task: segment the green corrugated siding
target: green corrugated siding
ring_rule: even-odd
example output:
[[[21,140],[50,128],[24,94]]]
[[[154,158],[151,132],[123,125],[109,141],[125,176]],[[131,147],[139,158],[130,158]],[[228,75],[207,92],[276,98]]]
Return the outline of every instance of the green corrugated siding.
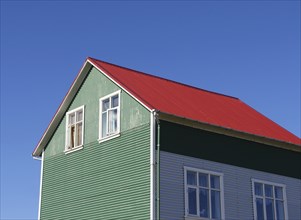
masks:
[[[102,219],[106,220],[113,219],[140,220],[149,219],[150,213],[150,153],[150,116],[149,111],[140,104],[96,69],[92,68],[67,111],[85,105],[84,128],[84,142],[83,149],[68,154],[64,154],[65,146],[65,116],[62,120],[48,144],[45,151],[42,192],[41,219]],[[120,120],[121,132],[119,137],[101,143],[97,142],[99,129],[99,98],[120,90]]]
[[[44,162],[43,189],[42,200],[41,219],[103,219],[107,220],[112,219],[149,219],[149,198],[150,194],[149,156],[149,148],[150,134],[149,123],[145,125],[129,130],[122,132],[120,137],[99,144],[97,141],[87,144],[82,150],[65,155],[64,153],[59,154],[46,158]]]

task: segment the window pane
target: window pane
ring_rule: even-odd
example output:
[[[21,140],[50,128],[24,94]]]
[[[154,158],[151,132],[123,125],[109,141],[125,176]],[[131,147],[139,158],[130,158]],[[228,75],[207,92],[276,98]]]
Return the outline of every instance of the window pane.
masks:
[[[196,172],[191,171],[187,171],[187,184],[192,185],[196,185],[197,183],[197,177]]]
[[[119,105],[118,101],[119,103],[118,95],[114,96],[112,98],[112,108],[117,107]]]
[[[102,126],[101,124],[102,128],[102,137],[105,137],[107,134],[107,113],[105,112],[106,113],[102,113]]]
[[[112,109],[114,110],[109,110],[108,113],[109,120],[108,123],[109,123],[108,132],[110,134],[115,133],[117,130],[117,109]]]
[[[71,126],[70,130],[71,128],[70,137],[70,143],[69,147],[72,148],[74,148],[75,142],[75,129],[74,125],[72,126]]]
[[[190,214],[197,215],[197,206],[196,193],[196,189],[192,188],[188,188],[188,213]]]
[[[215,190],[212,190],[211,193],[211,204],[212,214],[212,218],[217,219],[221,219],[221,207],[220,196],[220,192]]]
[[[69,119],[69,124],[74,124],[75,122],[75,113],[71,113],[73,114],[70,114]]]
[[[263,199],[257,198],[256,201],[257,218],[257,220],[264,220],[264,214],[263,203]]]
[[[282,187],[275,186],[274,189],[275,187],[275,197],[278,199],[283,199],[283,191]]]
[[[83,113],[81,109],[80,111],[77,112],[77,121],[76,119],[77,122],[82,121],[82,117]]]
[[[200,216],[203,217],[209,217],[209,210],[208,212],[209,206],[209,202],[208,189],[204,189],[200,188],[199,191],[199,198],[200,202],[199,200],[200,205],[199,203],[200,209]]]
[[[103,100],[102,103],[102,112],[106,111],[110,106],[110,102],[109,99],[105,99],[107,100]]]
[[[266,212],[267,220],[272,220],[276,219],[274,217],[274,211],[273,200],[271,199],[267,199],[265,200],[266,202]]]
[[[77,142],[76,146],[78,146],[82,145],[82,123],[78,123],[77,126]]]
[[[277,220],[285,220],[284,209],[284,205],[283,201],[277,201],[276,199],[276,210]]]
[[[220,189],[220,177],[218,176],[211,175],[210,178],[210,182],[211,188],[218,189]]]
[[[67,148],[70,149],[71,147],[71,138],[70,140],[71,136],[71,127],[68,126],[67,132],[66,136],[67,134]]]
[[[265,185],[267,184],[264,185],[265,191],[265,196],[269,197],[273,197],[273,186],[271,185]]]
[[[259,183],[254,183],[255,193],[255,195],[263,196],[263,184]]]
[[[208,174],[199,173],[199,185],[203,187],[208,187]]]

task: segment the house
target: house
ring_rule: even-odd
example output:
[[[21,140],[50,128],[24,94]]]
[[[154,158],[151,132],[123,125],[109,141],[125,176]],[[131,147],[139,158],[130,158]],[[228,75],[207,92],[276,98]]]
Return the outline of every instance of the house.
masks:
[[[301,139],[297,137],[236,98],[200,89],[91,58],[87,58],[85,62],[34,151],[32,157],[41,158],[41,171],[39,219],[119,219],[130,220],[159,219],[164,220],[237,219],[278,220],[301,219]]]

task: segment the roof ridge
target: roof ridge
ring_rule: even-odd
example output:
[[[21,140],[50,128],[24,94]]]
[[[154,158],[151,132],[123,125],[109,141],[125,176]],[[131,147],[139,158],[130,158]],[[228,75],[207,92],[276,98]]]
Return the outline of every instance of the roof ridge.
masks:
[[[111,65],[121,68],[129,70],[135,72],[139,74],[143,74],[148,76],[157,78],[163,80],[168,81],[172,83],[179,84],[179,85],[189,87],[194,89],[203,91],[205,92],[214,94],[230,98],[238,100],[240,100],[239,98],[232,96],[216,92],[204,89],[198,87],[183,83],[179,82],[169,79],[154,75],[137,70],[136,70],[126,67],[115,64],[105,61],[97,59],[90,57],[87,58],[89,59],[93,59],[93,60],[105,63]]]

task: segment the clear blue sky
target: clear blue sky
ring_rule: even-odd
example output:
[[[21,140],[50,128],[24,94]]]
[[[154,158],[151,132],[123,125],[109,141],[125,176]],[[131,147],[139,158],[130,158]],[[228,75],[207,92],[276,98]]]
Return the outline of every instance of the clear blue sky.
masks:
[[[7,1],[1,0],[1,219],[37,219],[40,170],[40,162],[32,159],[31,154],[87,56],[93,57],[209,90],[237,97],[253,107],[290,131],[300,137],[300,1],[161,1],[112,1]]]

